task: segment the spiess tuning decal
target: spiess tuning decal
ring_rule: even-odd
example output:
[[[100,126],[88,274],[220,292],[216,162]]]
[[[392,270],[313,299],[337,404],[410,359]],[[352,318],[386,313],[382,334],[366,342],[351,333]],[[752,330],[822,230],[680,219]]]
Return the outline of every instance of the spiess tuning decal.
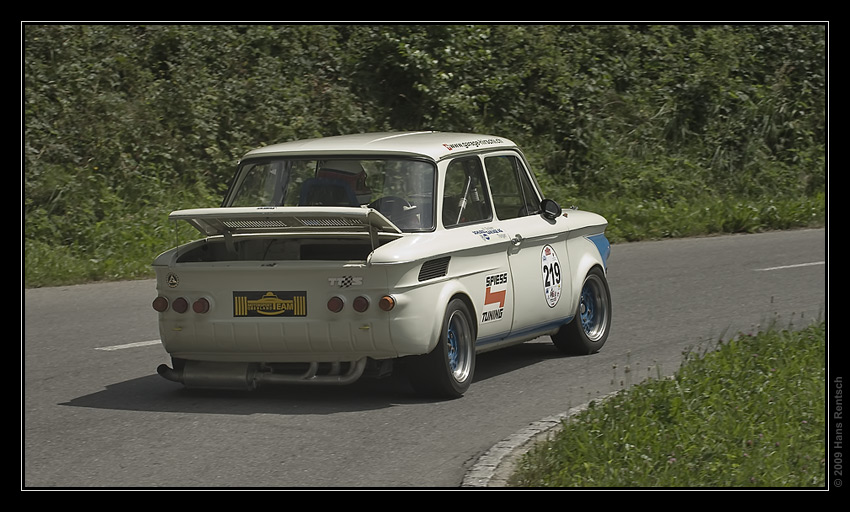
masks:
[[[306,291],[283,291],[267,292],[245,291],[233,291],[234,308],[233,317],[240,317],[303,317],[307,315],[306,296]]]
[[[486,276],[486,283],[484,305],[481,316],[481,323],[501,320],[503,316],[505,303],[507,294],[508,273],[500,273]]]

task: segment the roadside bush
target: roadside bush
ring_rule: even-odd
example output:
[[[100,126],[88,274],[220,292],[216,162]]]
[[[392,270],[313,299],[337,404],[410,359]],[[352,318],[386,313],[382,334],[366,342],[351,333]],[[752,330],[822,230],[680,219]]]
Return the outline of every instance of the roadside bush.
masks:
[[[242,153],[261,145],[295,139],[380,130],[476,131],[507,136],[523,147],[543,185],[561,203],[592,203],[629,226],[625,240],[711,229],[749,230],[825,222],[825,208],[812,219],[808,207],[768,223],[728,219],[690,228],[660,227],[671,208],[686,216],[698,216],[707,202],[715,214],[742,215],[735,205],[816,204],[826,191],[825,26],[821,25],[139,25],[23,25],[23,218],[25,266],[67,258],[70,279],[128,278],[141,275],[156,251],[147,245],[164,208],[216,205]],[[56,283],[44,269],[25,269],[26,287]],[[648,210],[660,213],[649,221],[642,215]],[[141,258],[135,263],[118,263],[122,258]]]

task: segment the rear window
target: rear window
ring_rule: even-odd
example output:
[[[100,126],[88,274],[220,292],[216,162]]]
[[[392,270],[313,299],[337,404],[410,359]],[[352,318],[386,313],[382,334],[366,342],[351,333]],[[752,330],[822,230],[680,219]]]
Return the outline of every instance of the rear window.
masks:
[[[279,158],[244,161],[222,206],[229,207],[276,206],[297,206],[370,207],[379,211],[403,231],[426,231],[434,228],[433,202],[436,172],[434,164],[423,160],[390,158],[340,159]]]

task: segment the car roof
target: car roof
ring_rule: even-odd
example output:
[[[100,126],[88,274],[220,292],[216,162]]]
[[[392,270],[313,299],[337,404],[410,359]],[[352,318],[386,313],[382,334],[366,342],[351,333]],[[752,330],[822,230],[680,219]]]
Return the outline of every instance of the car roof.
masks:
[[[340,155],[381,154],[407,156],[424,156],[437,161],[456,154],[484,149],[518,149],[512,141],[502,137],[481,134],[431,131],[417,132],[387,132],[334,136],[288,142],[266,146],[248,152],[243,158],[271,156],[322,155]]]

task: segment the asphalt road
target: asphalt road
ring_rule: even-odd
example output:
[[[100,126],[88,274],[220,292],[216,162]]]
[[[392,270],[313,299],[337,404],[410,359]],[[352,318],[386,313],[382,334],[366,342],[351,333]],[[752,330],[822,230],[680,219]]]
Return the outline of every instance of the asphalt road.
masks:
[[[151,280],[26,290],[22,342],[22,488],[316,488],[459,487],[467,471],[488,448],[530,424],[658,374],[671,374],[678,368],[684,351],[706,347],[737,332],[750,332],[772,323],[800,325],[827,315],[827,241],[825,229],[613,245],[609,264],[614,316],[611,336],[600,354],[563,358],[546,338],[479,357],[474,385],[462,399],[429,402],[416,397],[402,379],[363,381],[349,387],[273,387],[250,393],[189,391],[156,375],[155,367],[169,359],[158,342],[156,316],[149,305],[156,292]]]

